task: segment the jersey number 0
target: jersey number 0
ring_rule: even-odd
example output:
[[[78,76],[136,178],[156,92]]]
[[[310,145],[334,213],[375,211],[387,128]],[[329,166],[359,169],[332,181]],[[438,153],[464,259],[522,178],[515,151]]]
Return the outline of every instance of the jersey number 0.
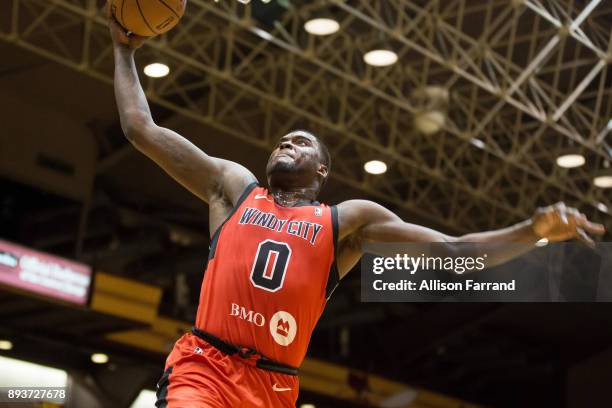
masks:
[[[271,240],[265,240],[259,244],[253,265],[250,279],[254,286],[271,292],[275,292],[282,288],[289,260],[291,256],[291,249],[287,243],[279,242]]]

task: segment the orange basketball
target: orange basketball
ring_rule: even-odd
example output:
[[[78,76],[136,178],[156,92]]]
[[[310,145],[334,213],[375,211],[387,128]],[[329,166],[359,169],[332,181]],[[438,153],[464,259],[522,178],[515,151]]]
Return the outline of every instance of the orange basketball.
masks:
[[[111,0],[111,10],[118,23],[125,29],[130,32],[141,36],[150,37],[167,32],[175,26],[184,14],[187,0]]]

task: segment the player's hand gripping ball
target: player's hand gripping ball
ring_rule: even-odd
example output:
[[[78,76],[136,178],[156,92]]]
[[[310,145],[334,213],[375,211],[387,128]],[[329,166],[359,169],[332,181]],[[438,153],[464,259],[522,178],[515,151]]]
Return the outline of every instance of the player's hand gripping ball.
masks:
[[[110,0],[110,10],[116,21],[128,32],[144,37],[152,37],[167,32],[176,26],[184,14],[187,0]]]

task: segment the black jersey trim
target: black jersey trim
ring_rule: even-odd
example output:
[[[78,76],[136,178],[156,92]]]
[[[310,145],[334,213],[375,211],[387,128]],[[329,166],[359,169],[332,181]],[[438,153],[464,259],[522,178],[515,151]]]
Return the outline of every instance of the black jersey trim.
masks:
[[[210,247],[208,260],[213,259],[215,254],[218,241],[220,233],[223,227],[227,222],[236,212],[252,191],[258,186],[258,182],[252,182],[246,187],[244,191],[239,198],[229,215],[217,229],[212,237]]]
[[[167,408],[168,403],[167,399],[168,393],[168,388],[170,380],[170,376],[173,370],[173,366],[166,368],[161,378],[157,384],[156,399],[155,407],[160,408]]]
[[[333,234],[334,258],[332,264],[330,268],[328,279],[326,287],[326,300],[329,300],[332,294],[338,285],[340,278],[338,269],[337,264],[337,258],[338,238],[339,230],[337,206],[334,205],[330,207],[331,211],[332,223]]]
[[[312,206],[319,206],[321,205],[320,202],[316,201],[311,201],[301,200],[296,203],[291,207],[286,207],[289,208],[295,207]]]

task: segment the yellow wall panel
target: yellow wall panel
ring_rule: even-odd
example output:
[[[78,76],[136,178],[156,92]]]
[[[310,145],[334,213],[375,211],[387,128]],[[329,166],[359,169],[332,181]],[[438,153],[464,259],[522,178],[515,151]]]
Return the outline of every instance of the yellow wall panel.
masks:
[[[93,310],[136,321],[151,323],[156,319],[159,303],[161,299],[162,290],[157,287],[99,272],[95,274],[94,289],[90,305]]]

